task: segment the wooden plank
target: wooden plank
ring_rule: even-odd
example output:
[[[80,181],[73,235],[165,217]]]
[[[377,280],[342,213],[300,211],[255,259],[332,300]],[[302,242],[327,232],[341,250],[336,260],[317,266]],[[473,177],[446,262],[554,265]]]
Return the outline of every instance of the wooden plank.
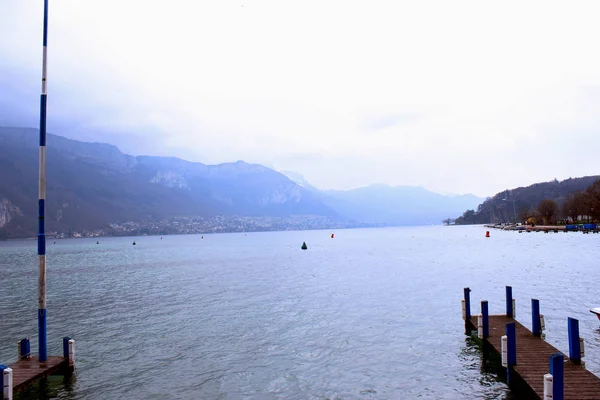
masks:
[[[539,397],[543,399],[543,375],[549,372],[549,364],[550,356],[560,351],[542,339],[534,336],[529,330],[517,321],[504,315],[489,316],[489,336],[486,340],[497,353],[501,353],[501,338],[505,333],[505,327],[507,323],[515,322],[516,332],[517,358],[517,365],[514,366],[514,370],[523,380]],[[567,361],[564,365],[565,400],[600,400],[600,378],[591,373],[583,366]],[[474,329],[477,325],[477,316],[472,316],[470,323]],[[569,357],[565,355],[565,361]]]
[[[17,361],[9,366],[13,371],[13,387],[15,391],[21,390],[34,381],[48,376],[52,374],[65,369],[69,369],[68,359],[57,356],[49,356],[46,362],[40,362],[38,357],[34,356],[34,357]]]

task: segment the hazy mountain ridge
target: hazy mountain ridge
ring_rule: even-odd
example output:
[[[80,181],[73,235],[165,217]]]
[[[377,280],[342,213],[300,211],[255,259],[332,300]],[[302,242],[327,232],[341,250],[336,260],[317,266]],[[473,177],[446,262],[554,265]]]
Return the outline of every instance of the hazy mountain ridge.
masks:
[[[175,158],[140,156],[136,157],[122,153],[114,145],[80,142],[49,134],[47,140],[47,203],[46,218],[48,231],[62,231],[99,229],[114,221],[151,221],[178,216],[244,215],[249,216],[282,216],[312,214],[332,217],[337,214],[308,192],[277,172],[262,166],[242,162],[208,165],[190,162]],[[37,230],[38,164],[38,133],[36,129],[0,127],[0,199],[4,224],[0,231],[5,237],[33,236]]]
[[[474,206],[484,200],[471,194],[450,196],[442,195],[420,187],[408,186],[391,186],[378,184],[347,191],[325,191],[328,197],[324,202],[344,216],[354,215],[356,219],[380,224],[399,225],[438,224],[443,219],[454,215],[466,206]]]
[[[301,216],[320,216],[336,226],[345,226],[338,221],[348,221],[346,226],[381,225],[398,225],[440,223],[441,219],[456,214],[455,204],[460,204],[461,210],[471,205],[472,198],[443,196],[417,187],[392,187],[377,185],[346,191],[320,191],[298,176],[293,180],[281,173],[261,165],[241,161],[211,165],[187,161],[173,157],[135,156],[122,153],[118,148],[110,144],[81,142],[50,134],[47,139],[47,193],[46,226],[48,232],[64,232],[101,229],[116,222],[139,221],[155,222],[179,217],[194,218],[212,218],[216,216],[238,216],[262,218],[285,218]],[[19,237],[34,236],[37,230],[38,167],[38,130],[27,128],[0,127],[0,237]]]
[[[313,192],[318,193],[322,201],[344,217],[352,220],[379,225],[408,225],[439,224],[441,220],[455,215],[468,207],[474,207],[485,199],[470,194],[449,194],[444,195],[430,191],[422,187],[410,186],[391,186],[384,184],[376,184],[349,190],[326,190],[320,191],[309,184],[300,173],[285,171],[284,174]]]

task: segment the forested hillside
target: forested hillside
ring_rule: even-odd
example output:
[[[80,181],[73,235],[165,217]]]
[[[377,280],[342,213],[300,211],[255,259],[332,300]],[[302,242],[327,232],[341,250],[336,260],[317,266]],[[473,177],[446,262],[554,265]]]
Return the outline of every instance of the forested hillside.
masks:
[[[577,219],[577,216],[590,215],[600,218],[600,194],[597,196],[598,206],[594,207],[596,189],[600,193],[600,184],[590,187],[599,180],[600,176],[587,176],[579,178],[571,178],[561,181],[556,180],[503,191],[486,200],[475,209],[465,211],[462,216],[456,219],[455,224],[473,224],[515,222],[524,222],[531,218],[539,218],[556,221],[568,218]],[[556,204],[548,210],[539,207],[543,200],[548,200]]]

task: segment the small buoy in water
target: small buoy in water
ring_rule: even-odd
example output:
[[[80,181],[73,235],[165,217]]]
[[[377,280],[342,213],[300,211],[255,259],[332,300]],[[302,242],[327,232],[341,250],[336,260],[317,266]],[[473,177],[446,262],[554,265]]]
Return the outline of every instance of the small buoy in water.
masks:
[[[332,238],[334,238],[334,234],[332,232],[331,237]]]
[[[489,231],[486,231],[485,237],[488,237],[489,239],[490,235]]]
[[[56,244],[55,240],[54,243],[55,244]]]
[[[202,239],[205,237],[201,236],[201,240]]]
[[[160,239],[162,240],[164,238],[161,237]]]
[[[303,242],[303,245],[301,247],[302,250],[306,250],[307,248],[307,246],[305,242]]]
[[[136,242],[134,240],[133,245],[136,245]]]
[[[97,241],[97,244],[99,244],[99,241]]]

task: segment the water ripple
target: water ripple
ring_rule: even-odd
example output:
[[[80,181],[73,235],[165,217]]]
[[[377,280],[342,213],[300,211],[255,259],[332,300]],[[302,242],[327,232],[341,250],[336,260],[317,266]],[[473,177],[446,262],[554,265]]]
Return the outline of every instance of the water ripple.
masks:
[[[518,307],[517,317],[527,325],[531,298],[539,298],[546,321],[548,342],[567,352],[566,317],[579,317],[581,334],[586,340],[587,366],[593,372],[600,373],[600,328],[588,310],[598,305],[595,261],[600,255],[595,235],[543,235],[496,232],[486,241],[481,227],[415,228],[346,230],[336,232],[335,241],[325,231],[238,234],[193,236],[103,238],[98,246],[94,239],[62,240],[48,245],[48,293],[50,353],[62,354],[62,335],[76,338],[77,378],[71,385],[56,383],[41,397],[65,399],[163,398],[188,399],[510,399],[514,396],[485,364],[475,343],[464,335],[459,309],[463,286],[471,286],[473,303],[488,299],[491,314],[504,311],[504,285],[512,284]],[[23,336],[36,337],[37,264],[34,241],[0,242],[0,360],[7,363],[16,360],[16,341]],[[309,251],[298,250],[304,240],[309,244]],[[32,340],[32,351],[37,351],[37,340]],[[38,398],[33,393],[23,398]]]

